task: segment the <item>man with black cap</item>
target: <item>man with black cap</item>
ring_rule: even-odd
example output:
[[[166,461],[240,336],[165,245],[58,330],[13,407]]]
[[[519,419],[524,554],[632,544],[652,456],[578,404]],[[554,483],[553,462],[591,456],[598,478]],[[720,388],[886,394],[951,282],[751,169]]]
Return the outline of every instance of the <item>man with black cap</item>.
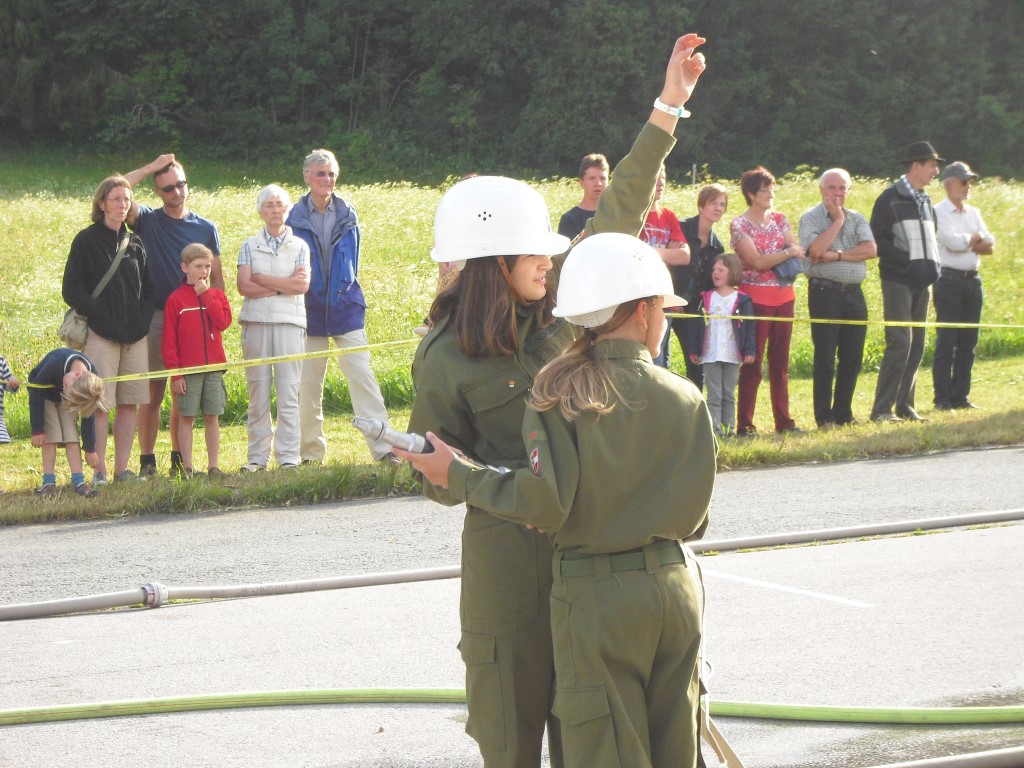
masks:
[[[943,161],[928,141],[919,141],[908,146],[900,162],[905,164],[905,174],[882,192],[875,202],[870,220],[870,227],[876,240],[882,291],[884,320],[888,323],[923,323],[926,319],[931,286],[938,277],[938,252],[935,211],[925,188],[939,173],[939,163]],[[914,408],[917,370],[923,357],[925,338],[925,328],[900,325],[885,327],[886,345],[880,367],[871,419],[877,422],[923,421]]]
[[[938,323],[980,323],[983,298],[982,284],[979,276],[980,256],[992,254],[995,240],[987,228],[978,209],[966,203],[972,184],[978,177],[967,164],[959,161],[949,164],[940,176],[945,188],[947,198],[935,206],[939,252],[940,275],[935,285],[933,298]],[[940,328],[937,333],[933,363],[934,403],[937,410],[977,408],[968,399],[971,382],[971,374],[979,332],[978,328]]]

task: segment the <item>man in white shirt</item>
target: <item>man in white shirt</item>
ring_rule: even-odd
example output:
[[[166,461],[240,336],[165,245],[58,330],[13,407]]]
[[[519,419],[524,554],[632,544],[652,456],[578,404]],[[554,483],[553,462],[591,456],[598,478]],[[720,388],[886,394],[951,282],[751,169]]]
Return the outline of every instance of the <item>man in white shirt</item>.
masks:
[[[937,322],[975,324],[980,322],[983,299],[982,285],[978,272],[982,255],[992,255],[995,239],[987,228],[978,209],[966,203],[972,184],[978,177],[966,163],[958,161],[948,165],[941,174],[947,198],[935,206],[939,252],[940,276],[935,284],[933,297]],[[960,328],[940,328],[937,333],[933,364],[934,403],[937,410],[966,409],[977,408],[968,398],[971,382],[971,374],[979,332],[978,327]]]

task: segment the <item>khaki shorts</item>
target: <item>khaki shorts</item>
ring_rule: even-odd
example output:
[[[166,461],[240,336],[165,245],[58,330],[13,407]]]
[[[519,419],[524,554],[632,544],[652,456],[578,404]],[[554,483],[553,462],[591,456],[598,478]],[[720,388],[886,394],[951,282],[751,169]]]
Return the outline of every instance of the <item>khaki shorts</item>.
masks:
[[[148,362],[147,343],[144,338],[128,346],[111,341],[90,330],[83,353],[93,364],[96,374],[105,380],[109,377],[133,374],[144,374],[148,372]],[[132,381],[105,383],[105,398],[112,407],[123,405],[143,405],[149,403],[149,383],[145,378]]]
[[[187,390],[184,394],[176,396],[178,411],[180,415],[189,418],[196,417],[200,412],[204,415],[222,415],[226,407],[226,389],[223,379],[223,371],[214,371],[202,373],[184,375]]]
[[[148,371],[165,370],[162,354],[162,339],[165,314],[163,310],[155,310],[146,339],[148,348]]]
[[[79,443],[78,421],[76,416],[62,404],[59,404],[47,399],[44,403],[44,423],[45,443],[50,444],[56,444]]]

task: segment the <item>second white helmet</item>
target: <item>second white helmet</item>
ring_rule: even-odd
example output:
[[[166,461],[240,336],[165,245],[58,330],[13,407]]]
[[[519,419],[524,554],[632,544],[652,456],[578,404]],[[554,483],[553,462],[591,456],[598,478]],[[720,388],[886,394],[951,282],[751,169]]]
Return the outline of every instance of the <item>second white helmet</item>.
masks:
[[[430,258],[439,262],[456,262],[488,256],[545,255],[551,256],[563,253],[571,246],[569,239],[552,231],[547,205],[540,194],[523,182],[503,177],[477,176],[457,183],[442,197],[435,214],[434,243]]]
[[[619,233],[602,233],[587,237],[574,247],[563,265],[559,279],[554,315],[566,318],[572,324],[590,328],[602,325],[610,319],[619,305],[632,300],[654,296],[665,296],[665,307],[685,306],[687,302],[675,294],[671,276],[668,269],[657,252],[648,245],[635,237]]]

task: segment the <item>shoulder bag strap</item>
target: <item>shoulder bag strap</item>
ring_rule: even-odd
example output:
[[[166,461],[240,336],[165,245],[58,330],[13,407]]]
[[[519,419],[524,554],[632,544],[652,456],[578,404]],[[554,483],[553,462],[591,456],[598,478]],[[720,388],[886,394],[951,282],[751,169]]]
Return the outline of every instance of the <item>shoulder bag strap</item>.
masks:
[[[130,234],[126,234],[122,240],[109,268],[92,293],[91,297],[95,300],[104,289],[112,278],[117,268],[120,261],[125,255],[128,246],[130,241]]]

